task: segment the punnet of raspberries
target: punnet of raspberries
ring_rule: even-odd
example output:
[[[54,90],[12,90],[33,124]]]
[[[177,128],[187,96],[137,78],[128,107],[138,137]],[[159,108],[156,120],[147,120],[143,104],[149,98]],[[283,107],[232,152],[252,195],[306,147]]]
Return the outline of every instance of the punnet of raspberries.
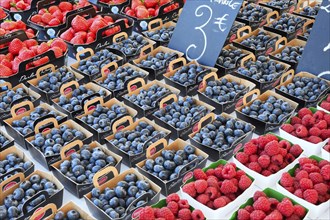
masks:
[[[327,98],[321,102],[320,107],[328,111],[330,111],[330,94],[328,94]]]
[[[284,168],[289,164],[293,162],[296,158],[300,156],[303,151],[301,147],[296,144],[292,144],[285,140],[280,140],[277,136],[270,134],[266,134],[250,141],[243,146],[243,150],[239,152],[235,155],[235,158],[244,165],[250,169],[265,176],[269,176],[276,173],[280,170]]]
[[[0,20],[5,19],[7,16],[6,12],[1,8],[0,9]]]
[[[205,172],[201,169],[195,169],[193,174],[195,181],[185,184],[182,189],[183,191],[195,199],[199,202],[208,207],[215,210],[225,206],[234,200],[248,188],[252,185],[252,180],[246,175],[244,171],[237,169],[235,163],[228,163],[225,165],[220,165],[214,169],[209,169]]]
[[[328,114],[323,111],[319,110],[314,113],[308,108],[303,108],[299,110],[297,115],[291,118],[290,124],[285,124],[281,126],[281,129],[290,134],[294,136],[312,143],[315,144],[319,143],[329,138],[330,138],[330,114]]]
[[[298,197],[305,200],[310,203],[317,205],[325,202],[329,200],[330,196],[330,162],[326,160],[322,160],[318,161],[314,159],[304,157],[299,159],[299,166],[294,172],[292,176],[287,172],[282,174],[282,176],[279,182],[281,186]]]
[[[330,153],[330,138],[328,142],[323,148],[324,150]]]
[[[296,204],[295,206],[289,198],[284,198],[281,202],[275,198],[269,197],[262,191],[256,191],[253,197],[253,204],[239,209],[237,215],[237,220],[247,220],[252,219],[259,220],[260,219],[267,220],[294,219],[304,219],[306,214],[306,210],[303,206]]]
[[[174,193],[166,197],[166,206],[165,206],[161,208],[155,208],[148,206],[144,207],[139,213],[139,220],[153,220],[160,219],[173,220],[177,219],[186,220],[190,219],[191,220],[203,220],[205,219],[204,215],[201,210],[196,209],[192,211],[190,210],[190,206],[187,200],[181,199],[180,198],[178,194]]]

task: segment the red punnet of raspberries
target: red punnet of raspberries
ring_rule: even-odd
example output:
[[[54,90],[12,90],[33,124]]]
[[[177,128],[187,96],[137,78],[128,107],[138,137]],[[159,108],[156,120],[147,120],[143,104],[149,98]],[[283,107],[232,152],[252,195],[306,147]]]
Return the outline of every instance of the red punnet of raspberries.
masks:
[[[187,200],[180,199],[179,195],[174,193],[169,195],[166,199],[166,206],[161,208],[153,208],[149,206],[144,207],[139,213],[139,215],[138,219],[141,220],[153,220],[160,219],[173,220],[177,219],[186,220],[190,219],[191,220],[203,220],[205,219],[204,215],[201,210],[196,209],[192,211],[190,210],[190,206]]]
[[[270,134],[268,134],[255,139],[253,139],[243,146],[243,151],[238,152],[235,156],[237,160],[250,169],[265,176],[269,176],[276,173],[280,170],[284,168],[289,164],[293,162],[296,158],[300,156],[303,151],[301,147],[297,144],[291,145],[288,141],[284,140],[279,140],[277,136]]]
[[[0,2],[0,6],[4,8],[13,12],[23,11],[28,10],[30,9],[31,5],[30,6],[32,0],[1,0]]]
[[[229,203],[233,201],[248,188],[249,188],[253,181],[246,175],[244,171],[237,169],[235,163],[229,163],[225,165],[220,165],[214,169],[209,169],[206,173],[201,169],[196,169],[193,173],[195,181],[188,183],[183,186],[183,191],[195,199],[199,202],[212,209],[217,209],[225,206]]]
[[[323,147],[325,151],[329,152],[330,154],[330,138],[328,142],[324,147]]]
[[[264,192],[260,191],[256,191],[253,197],[253,204],[245,207],[238,210],[237,219],[238,220],[260,219],[267,220],[293,219],[302,219],[306,216],[306,211],[304,207],[299,205],[294,205],[289,198],[284,198],[281,202],[275,198],[268,197]]]
[[[326,160],[322,160],[319,162],[316,160],[309,158],[299,158],[299,168],[296,169],[293,176],[288,173],[283,173],[279,183],[287,190],[292,193],[298,197],[307,201],[313,204],[318,205],[325,202],[329,200],[330,196],[330,162]]]
[[[74,10],[90,5],[90,3],[86,0],[80,0],[75,4],[73,4],[69,2],[65,1],[61,1],[59,5],[54,5],[47,8],[40,9],[37,14],[33,15],[31,18],[31,22],[43,26],[57,26],[66,22],[66,14],[71,11]]]
[[[7,17],[7,15],[3,9],[1,7],[0,10],[0,20],[1,20]]]
[[[20,30],[26,31],[25,32],[28,38],[34,38],[35,36],[35,32],[31,28],[27,28],[26,24],[24,22],[20,21],[13,21],[7,20],[3,22],[2,22],[0,26],[0,36],[4,36],[4,35]],[[0,10],[0,20],[1,18],[1,8]],[[5,45],[1,45],[0,48],[3,48],[4,46]]]
[[[327,98],[321,102],[320,107],[321,107],[326,110],[329,111],[330,111],[330,94],[328,94]]]
[[[57,38],[58,39],[51,40],[46,43],[45,41],[39,45],[37,41],[33,39],[30,39],[23,41],[15,37],[9,44],[8,49],[8,54],[0,54],[0,77],[5,77],[13,75],[18,72],[19,64],[23,61],[30,59],[36,56],[44,53],[50,50],[53,50],[57,58],[63,56],[67,49],[66,43],[62,40]],[[27,64],[26,68],[28,69],[39,66],[50,61],[48,57],[43,57],[40,59],[36,60],[31,63]]]
[[[303,108],[298,111],[298,114],[292,118],[290,124],[285,124],[280,127],[288,133],[294,136],[312,143],[315,144],[319,143],[329,138],[330,138],[330,115],[324,112],[319,110],[314,113],[308,108]]]

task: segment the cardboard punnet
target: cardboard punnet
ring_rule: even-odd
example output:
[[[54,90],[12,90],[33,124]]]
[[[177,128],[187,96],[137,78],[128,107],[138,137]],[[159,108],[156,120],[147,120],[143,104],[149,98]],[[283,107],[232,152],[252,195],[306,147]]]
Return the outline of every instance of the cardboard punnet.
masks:
[[[84,144],[90,143],[91,142],[93,137],[92,133],[91,133],[83,128],[77,123],[72,120],[65,121],[64,123],[59,124],[56,120],[55,118],[48,118],[36,124],[34,130],[35,128],[35,134],[40,133],[44,135],[46,135],[50,133],[52,128],[58,128],[62,125],[66,125],[70,128],[72,129],[76,129],[81,132],[86,136],[85,139],[81,140]],[[45,154],[40,150],[32,144],[32,140],[34,140],[35,136],[32,136],[25,139],[26,145],[27,145],[32,157],[36,159],[39,163],[49,170],[51,169],[51,165],[61,159],[61,155],[59,154],[55,154],[51,156],[45,156]],[[78,138],[75,138],[70,141],[73,141],[77,139]]]
[[[157,40],[155,39],[149,38],[148,33],[150,32],[154,32],[159,30],[163,28],[168,28],[172,27],[174,28],[176,27],[176,23],[172,21],[171,21],[164,23],[163,22],[160,18],[156,19],[155,19],[149,22],[148,26],[148,30],[142,32],[143,35],[153,41],[156,42],[156,47],[162,46],[166,47],[169,43],[171,35],[170,37],[169,35],[169,40],[166,41],[161,39]]]
[[[190,123],[186,128],[180,129],[170,125],[166,122],[157,117],[154,112],[154,121],[161,126],[171,131],[171,139],[176,140],[174,139],[180,138],[184,140],[188,139],[188,135],[193,132],[194,129],[195,131],[195,126],[198,126],[198,121],[204,116],[210,112],[213,112],[215,108],[208,104],[197,99],[193,99],[196,105],[205,107],[205,110],[199,112],[199,113],[192,117]],[[177,102],[178,101],[178,97],[173,94],[172,94],[163,99],[160,103],[160,110],[165,109],[167,105],[171,105],[173,102]],[[184,97],[183,100],[184,100],[188,97]]]
[[[81,85],[85,88],[94,92],[94,94],[92,94],[82,99],[80,104],[81,108],[81,109],[75,111],[75,110],[71,111],[71,112],[65,109],[59,105],[59,97],[52,99],[53,106],[59,111],[67,115],[69,119],[73,119],[77,116],[83,113],[85,103],[89,100],[91,100],[97,97],[101,97],[99,91],[101,90],[105,90],[105,95],[106,96],[102,97],[104,101],[107,101],[111,99],[112,95],[112,93],[100,86],[95,83],[91,82]],[[75,81],[71,81],[64,84],[60,87],[60,95],[63,95],[67,97],[67,99],[71,99],[74,90],[79,88],[80,85]]]
[[[239,37],[239,33],[244,32],[245,29],[243,28],[247,25],[243,24],[245,23],[239,22],[235,20],[231,28],[226,40],[224,44],[225,45],[231,44],[233,41]]]
[[[246,133],[245,135],[241,137],[234,141],[230,147],[226,150],[220,150],[212,148],[199,142],[192,138],[200,131],[200,130],[208,124],[210,124],[215,120],[216,116],[215,114],[211,112],[198,121],[198,125],[194,131],[189,136],[190,142],[195,146],[199,148],[205,152],[209,155],[210,155],[210,160],[217,161],[220,159],[229,160],[233,155],[236,148],[241,146],[250,140],[251,140],[255,128],[253,125],[251,131]],[[232,116],[222,112],[221,116],[239,121],[242,121],[238,119],[236,119]]]
[[[305,155],[309,156],[312,155],[320,155],[321,148],[330,140],[330,137],[327,139],[319,143],[315,144],[302,139],[294,136],[290,134],[285,131],[280,127],[279,132],[280,132],[280,136],[296,144],[298,144],[304,149]],[[317,109],[311,107],[310,109],[314,114],[317,110]],[[291,118],[284,123],[286,124],[290,124]]]
[[[318,110],[321,110],[327,113],[328,114],[330,114],[330,111],[329,111],[325,109],[320,106],[322,102],[322,101],[326,100],[329,95],[330,97],[330,94],[326,94],[328,95],[324,95],[326,96],[324,97],[318,102],[317,107]]]
[[[270,53],[278,48],[278,46],[277,46],[280,42],[280,40],[281,36],[277,34],[267,31],[264,30],[260,28],[257,29],[247,34],[248,35],[241,36],[232,42],[234,46],[244,49],[253,53],[255,56],[266,55],[270,54]],[[267,41],[264,48],[258,49],[254,49],[244,45],[241,42],[246,39],[250,38],[252,36],[257,36],[260,31],[262,31],[270,35],[271,38]]]
[[[159,80],[163,79],[163,75],[167,70],[169,66],[169,63],[173,60],[183,56],[183,53],[182,53],[178,51],[167,48],[163,46],[160,46],[154,49],[153,49],[151,45],[148,46],[150,47],[146,47],[142,49],[141,50],[141,54],[139,58],[132,61],[134,65],[135,65],[148,72],[149,74],[148,76],[149,80]],[[168,58],[165,63],[164,67],[162,67],[158,69],[154,69],[150,67],[145,67],[140,64],[142,60],[146,60],[149,55],[155,57],[158,52],[169,53],[174,53],[174,55]],[[144,52],[147,50],[151,50],[151,52],[147,53]]]
[[[127,96],[123,96],[124,103],[129,106],[137,110],[137,118],[146,117],[152,120],[153,118],[153,113],[159,109],[159,105],[161,101],[169,95],[173,94],[177,95],[181,92],[177,89],[162,83],[161,82],[156,80],[151,82],[147,84],[145,84],[142,78],[135,78],[137,79],[131,81],[128,85],[128,89],[129,93],[126,95],[130,96],[134,95],[138,96],[141,91],[147,91],[151,86],[156,85],[161,86],[159,87],[165,88],[169,90],[169,92],[158,98],[154,106],[151,107],[147,109],[142,108],[141,106],[137,105],[129,100]],[[136,90],[132,90],[131,88],[133,84],[135,85],[139,84],[139,86],[136,86]]]
[[[19,188],[19,184],[14,181],[14,183],[10,185],[10,181],[14,180],[15,178],[20,179],[20,182],[27,180],[29,180],[31,176],[35,175],[35,174],[47,179],[51,182],[55,184],[56,188],[58,191],[51,195],[45,190],[39,191],[33,196],[28,199],[23,203],[22,212],[23,214],[16,218],[12,218],[15,220],[25,220],[30,218],[35,212],[49,203],[54,203],[58,208],[62,205],[63,201],[63,194],[64,188],[62,184],[52,175],[49,173],[47,173],[39,170],[38,169],[25,178],[22,173],[18,173],[13,176],[5,181],[6,189],[2,188],[0,190],[0,205],[3,205],[4,200],[7,196],[12,195],[15,189]],[[40,203],[34,207],[29,211],[28,210],[29,203],[39,197],[43,197],[45,199],[41,199]]]
[[[289,198],[293,204],[294,205],[300,205],[299,203],[289,197],[286,196],[281,193],[278,192],[271,188],[266,188],[262,191],[270,198],[274,198],[278,200],[278,201],[282,201],[285,198]],[[253,203],[253,198],[249,198],[246,202],[239,207],[239,209],[245,208],[246,206],[254,204]],[[236,220],[238,215],[238,210],[232,214],[232,215],[229,220]],[[306,212],[306,214],[304,218],[302,219],[308,219],[309,211],[308,209],[304,207]]]
[[[60,207],[62,208],[57,209],[56,205],[52,203],[50,203],[45,206],[34,213],[33,216],[30,217],[30,220],[42,220],[40,219],[47,220],[53,220],[57,212],[63,212],[65,215],[65,217],[70,210],[74,210],[78,212],[80,214],[80,218],[82,219],[89,220],[96,220],[96,219],[88,214],[88,213],[75,203],[71,201]]]
[[[61,172],[60,167],[61,163],[64,161],[72,161],[71,154],[77,152],[79,153],[83,144],[83,142],[79,140],[76,140],[68,144],[61,149],[61,160],[57,162],[52,165],[52,171],[54,175],[65,187],[65,188],[78,198],[82,198],[83,196],[84,195],[91,191],[93,187],[93,183],[84,183],[86,184],[81,183],[81,184],[77,183],[71,179]],[[89,144],[90,148],[90,149],[99,148],[108,156],[112,156],[116,159],[117,163],[114,167],[115,167],[120,174],[120,172],[121,167],[122,157],[112,152],[105,147],[103,146],[99,143],[94,141]],[[109,166],[109,164],[108,164],[99,171]]]
[[[202,101],[206,103],[208,103],[214,107],[215,107],[214,113],[219,114],[223,112],[231,114],[235,109],[236,108],[242,105],[243,99],[243,95],[249,91],[250,91],[256,88],[255,84],[247,80],[239,78],[229,74],[224,76],[223,77],[219,79],[217,75],[213,72],[211,72],[203,78],[203,80],[200,85],[199,87],[198,94],[198,98]],[[226,79],[230,82],[236,82],[242,85],[246,86],[246,88],[239,93],[237,93],[235,97],[231,100],[230,101],[221,103],[208,97],[205,93],[205,91],[207,87],[207,83],[210,81],[218,81],[222,79]],[[248,100],[249,102],[252,97],[249,97]]]
[[[116,99],[122,100],[122,96],[128,93],[127,87],[129,82],[135,79],[141,77],[147,84],[148,76],[148,72],[140,68],[129,63],[124,64],[122,67],[128,67],[136,71],[143,73],[144,75],[143,77],[139,76],[134,76],[128,79],[123,83],[123,87],[119,89],[111,90],[101,84],[106,80],[108,75],[111,74],[115,74],[116,70],[117,72],[118,67],[117,63],[111,62],[103,67],[101,71],[102,76],[101,77],[94,80],[95,83],[108,90],[112,93],[113,97],[118,98]]]
[[[135,118],[137,114],[137,111],[114,98],[106,102],[105,103],[101,97],[97,97],[87,102],[84,105],[84,107],[83,114],[76,117],[75,119],[80,125],[93,134],[93,139],[101,144],[105,144],[106,143],[105,138],[113,133],[112,129],[106,131],[100,132],[99,132],[91,126],[80,119],[85,116],[92,115],[96,108],[98,104],[109,109],[114,105],[119,105],[117,106],[123,107],[127,110],[127,114],[124,114],[112,120],[111,123],[110,127],[111,129],[115,125],[117,129],[126,125],[125,123],[120,124],[114,123],[127,115],[129,115],[133,118]]]
[[[169,141],[170,137],[170,131],[162,127],[150,120],[146,118],[142,118],[134,122],[133,123],[133,119],[129,116],[126,116],[115,122],[112,131],[113,129],[113,134],[107,137],[106,138],[106,145],[110,151],[111,151],[123,157],[123,163],[129,167],[133,167],[139,162],[145,159],[146,157],[146,150],[149,145],[148,144],[149,141],[155,138],[159,139],[163,138]],[[119,131],[131,131],[135,129],[139,124],[141,122],[145,122],[149,125],[150,125],[154,127],[156,131],[164,132],[166,135],[163,137],[159,135],[158,136],[154,136],[150,138],[144,143],[143,152],[139,154],[131,155],[124,151],[120,149],[111,142],[114,138],[116,133]],[[124,128],[123,126],[119,127],[115,124],[124,124],[122,123],[126,123],[129,125]]]
[[[317,1],[304,0],[300,0],[299,2],[298,0],[298,3],[296,7],[296,9],[293,13],[293,14],[308,18],[309,19],[315,19],[317,15],[318,14],[314,15],[309,15],[301,14],[301,12],[305,9],[303,8],[309,7],[313,8],[318,4],[320,3]]]
[[[255,183],[257,187],[264,188],[264,186],[275,186],[276,181],[278,181],[281,177],[284,172],[286,172],[294,166],[298,161],[302,156],[303,158],[304,151],[293,161],[285,167],[277,172],[269,176],[265,176],[255,171],[250,169],[246,166],[236,159],[236,153],[241,152],[245,149],[242,145],[241,148],[236,152],[234,157],[233,158],[234,163],[242,170],[251,176],[255,179]],[[275,134],[269,133],[270,134],[277,136],[278,139],[287,141],[289,141]],[[294,144],[290,142],[288,142],[292,145]]]
[[[237,118],[238,118],[249,123],[250,123],[256,127],[255,132],[255,133],[259,135],[267,133],[277,129],[289,118],[293,115],[298,105],[297,103],[278,94],[272,91],[268,91],[260,95],[260,91],[257,89],[255,89],[246,94],[243,98],[243,106],[241,106],[235,109],[236,114]],[[242,114],[242,109],[247,106],[249,106],[256,100],[266,101],[270,95],[271,96],[272,96],[276,98],[276,99],[280,99],[284,101],[289,103],[292,108],[292,111],[284,117],[283,118],[279,123],[268,123],[252,117],[243,113]],[[247,102],[246,98],[254,94],[258,95],[257,96],[257,97],[253,99],[249,102]],[[280,136],[286,139],[291,140],[284,136],[280,134]]]
[[[287,61],[283,59],[277,57],[277,54],[281,54],[284,48],[289,47],[297,47],[297,46],[305,48],[306,42],[302,40],[296,39],[294,39],[284,45],[283,47],[279,48],[270,54],[269,55],[270,58],[276,60],[281,61],[281,62],[289,64],[291,67],[291,68],[295,70],[298,64],[298,62],[295,62]]]
[[[200,64],[196,61],[194,60],[188,63],[186,59],[182,57],[174,60],[169,63],[169,68],[168,66],[169,71],[163,75],[164,77],[165,83],[176,88],[180,90],[180,96],[188,96],[188,95],[192,96],[197,94],[197,92],[199,85],[202,80],[199,81],[198,78],[200,78],[211,72],[217,72],[217,69],[213,67],[205,66]],[[175,75],[176,72],[182,68],[182,67],[191,65],[192,64],[203,67],[204,70],[196,74],[196,78],[194,79],[195,83],[186,86],[170,78]]]
[[[261,0],[259,3],[259,5],[264,6],[270,8],[274,11],[277,11],[280,15],[284,13],[292,13],[296,8],[297,0],[293,0],[287,1],[285,1],[289,3],[289,5],[285,8],[281,8],[277,6],[273,6],[267,4],[269,3],[278,1],[276,0]]]
[[[161,193],[166,196],[170,195],[169,194],[177,192],[180,188],[185,177],[190,177],[193,170],[199,168],[203,168],[206,164],[209,155],[196,147],[195,148],[195,154],[204,158],[202,161],[198,162],[197,158],[184,165],[178,174],[177,178],[170,180],[163,180],[142,168],[145,164],[147,159],[151,159],[155,160],[159,156],[161,156],[162,151],[167,150],[174,150],[175,152],[179,150],[184,150],[185,146],[191,145],[187,142],[186,142],[181,139],[177,139],[169,145],[165,139],[161,139],[149,146],[146,151],[146,159],[136,164],[138,171],[154,182],[162,188]]]
[[[303,28],[303,30],[301,34],[297,35],[297,39],[304,40],[302,41],[307,41],[310,33],[311,31],[315,20],[308,20],[308,21],[304,23]]]
[[[0,143],[0,153],[10,147],[14,145],[14,138],[11,136],[6,132],[0,131],[0,137],[2,136],[7,140],[4,143],[6,144],[2,145]]]
[[[13,122],[16,120],[21,120],[26,116],[30,116],[32,112],[36,109],[30,101],[24,101],[20,103],[13,106],[11,110],[12,112],[12,117],[5,120],[4,123],[5,128],[7,133],[14,138],[17,143],[21,146],[26,149],[28,149],[26,145],[25,139],[29,137],[34,136],[34,131],[30,133],[25,135],[21,133],[12,126]],[[59,121],[59,123],[65,122],[67,120],[67,116],[63,113],[59,112],[54,108],[46,103],[43,103],[37,106],[50,111],[54,111],[57,115],[61,117],[58,121]],[[37,123],[50,117],[56,117],[56,116],[52,114],[48,114],[40,118],[36,118],[33,123],[35,127]],[[25,112],[22,110],[26,110]]]
[[[86,74],[82,71],[79,70],[79,62],[80,64],[81,60],[90,61],[93,56],[94,56],[95,52],[90,48],[87,48],[76,53],[76,59],[78,61],[70,65],[71,70],[76,73],[78,73],[84,76],[83,83],[92,82],[93,80],[98,78],[101,77],[102,67],[106,65],[105,63],[109,61],[109,59],[106,59],[102,60],[98,66],[99,72],[96,74],[92,75]],[[108,48],[104,48],[114,55],[117,59],[117,61],[112,61],[116,63],[120,66],[124,63],[124,58],[112,52],[112,49]]]
[[[98,189],[102,192],[107,188],[111,189],[115,187],[119,181],[123,181],[127,174],[135,174],[138,180],[145,180],[150,183],[151,189],[157,193],[153,197],[150,193],[146,193],[139,197],[131,203],[128,207],[126,211],[126,215],[119,219],[130,219],[132,214],[137,208],[135,206],[138,202],[144,200],[148,201],[142,206],[154,204],[159,200],[161,188],[141,174],[135,170],[136,169],[131,168],[123,172],[118,175],[116,169],[112,167],[107,167],[100,172],[94,176],[93,181],[94,187]],[[90,211],[97,219],[107,220],[111,220],[113,219],[109,216],[102,210],[94,204],[91,200],[92,196],[91,192],[83,196]]]
[[[252,5],[254,8],[258,6],[259,7],[266,10],[268,12],[265,15],[258,20],[252,20],[252,21],[247,19],[243,19],[243,18],[237,16],[236,20],[245,24],[251,27],[252,30],[254,30],[258,28],[268,24],[267,15],[268,14],[273,10],[267,7],[261,6],[263,5],[259,5],[256,3],[247,3],[245,7],[248,5]],[[244,7],[239,10],[242,11]]]
[[[328,88],[326,90],[322,91],[320,95],[318,96],[316,100],[304,100],[299,98],[295,96],[293,96],[285,92],[281,91],[281,86],[286,86],[291,83],[295,77],[301,77],[314,78],[318,78],[318,77],[312,74],[305,72],[301,72],[295,75],[293,71],[288,71],[288,72],[282,75],[280,84],[279,85],[275,87],[275,92],[299,104],[297,108],[297,110],[298,110],[305,107],[311,107],[316,106],[319,101],[323,99],[326,94],[330,91],[330,82],[329,82],[325,80],[328,84]]]
[[[282,64],[280,65],[284,66],[284,70],[281,72],[277,72],[279,73],[277,77],[276,77],[271,81],[266,81],[262,82],[251,77],[241,74],[237,71],[235,71],[233,75],[238,76],[236,77],[242,78],[254,83],[257,86],[255,87],[261,91],[261,93],[262,93],[272,89],[280,83],[281,76],[287,72],[288,71],[293,71],[288,69],[290,69],[290,65],[287,64],[276,60],[268,59],[268,63],[269,61],[273,61],[277,64]],[[256,62],[256,57],[252,54],[250,54],[241,59],[241,67],[245,68],[245,63],[250,61],[251,60],[252,62]],[[264,70],[260,70],[258,73],[262,72]],[[284,39],[283,37],[282,39],[286,41],[285,37]]]
[[[279,192],[293,199],[306,208],[309,209],[309,213],[308,217],[311,219],[318,219],[324,212],[325,214],[328,208],[329,210],[329,200],[326,202],[317,205],[310,203],[303,199],[293,194],[288,191],[282,186],[281,186],[279,180],[276,184],[276,187]],[[297,164],[287,172],[292,176],[294,176],[294,173],[296,169],[300,167],[299,164]],[[309,158],[313,159],[319,162],[321,160],[323,160],[320,157],[313,155],[312,154]]]
[[[44,67],[40,68],[39,68],[36,74],[36,78],[34,79],[29,80],[27,83],[32,91],[34,91],[40,95],[42,101],[48,103],[48,104],[52,104],[51,100],[61,95],[59,90],[54,92],[47,92],[41,89],[38,85],[39,81],[40,81],[44,78],[47,77],[48,73],[55,73],[59,69],[55,70],[55,67],[51,64]],[[77,81],[80,85],[84,80],[84,76],[78,73],[72,72],[65,66],[62,66],[67,69],[67,71],[73,74],[73,78],[68,78],[68,80],[64,81],[60,84],[60,88],[64,84],[70,81]],[[50,67],[50,71],[42,71],[45,70],[49,70]]]
[[[10,16],[14,21],[18,21],[20,20],[24,22],[25,23],[27,23],[28,18],[31,13],[37,10],[37,3],[40,1],[36,0],[32,0],[29,5],[30,5],[30,8],[25,10],[21,10],[13,11],[3,8],[3,9],[6,13],[10,15]]]
[[[240,204],[244,202],[253,193],[255,189],[254,188],[255,180],[247,174],[247,175],[252,181],[252,183],[249,188],[248,188],[233,201],[229,203],[225,206],[218,209],[214,210],[199,202],[195,199],[183,191],[183,186],[188,183],[195,181],[194,177],[193,177],[189,179],[180,187],[180,191],[183,198],[188,200],[188,201],[190,205],[199,209],[204,213],[206,219],[211,219],[218,218],[221,216],[225,216],[234,210],[237,206],[237,204]],[[220,165],[224,165],[228,162],[224,160],[219,160],[202,169],[205,173],[208,169],[214,169]],[[236,170],[240,170],[237,167]]]

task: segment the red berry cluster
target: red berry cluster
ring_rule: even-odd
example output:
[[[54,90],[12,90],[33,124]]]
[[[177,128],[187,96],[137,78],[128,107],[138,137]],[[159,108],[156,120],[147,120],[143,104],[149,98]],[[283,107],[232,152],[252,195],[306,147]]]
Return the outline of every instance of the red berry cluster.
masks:
[[[323,148],[325,148],[323,149],[330,153],[330,138],[328,142]]]
[[[268,197],[264,192],[260,191],[256,191],[253,197],[253,204],[245,207],[238,210],[237,220],[247,220],[252,219],[259,220],[263,219],[264,220],[270,220],[291,219],[295,219],[299,220],[304,218],[306,214],[305,208],[299,205],[294,205],[289,198],[285,198],[281,201],[274,198]]]
[[[284,124],[281,128],[285,131],[289,133],[294,136],[315,144],[319,143],[325,140],[330,137],[330,114],[327,114],[323,111],[316,111],[314,114],[309,108],[303,108],[298,111],[298,115],[291,118],[290,124]]]
[[[22,11],[30,9],[30,5],[32,0],[1,0],[0,2],[0,6],[4,8],[13,12]]]
[[[116,5],[121,4],[127,1],[125,0],[98,0],[101,2],[111,5]]]
[[[329,111],[330,111],[330,94],[328,94],[327,98],[321,102],[320,107],[321,107],[326,110]]]
[[[8,47],[8,54],[0,54],[0,76],[10,76],[18,72],[19,64],[24,61],[46,52],[49,50],[53,50],[56,57],[60,57],[65,53],[67,49],[67,45],[63,40],[59,39],[52,40],[48,42],[44,42],[39,45],[37,41],[33,39],[22,41],[16,37],[15,39],[11,41]],[[31,63],[27,64],[27,69],[39,66],[48,62],[49,58],[44,56],[43,58],[36,60]]]
[[[28,38],[32,38],[35,37],[35,33],[34,32],[31,28],[27,28],[26,24],[24,22],[20,21],[13,21],[7,20],[2,23],[1,22],[0,29],[0,36],[2,36],[16,31],[21,30],[25,31],[26,34]],[[0,48],[2,48],[6,45],[1,45]],[[1,8],[0,10],[1,12]],[[1,14],[0,16],[1,18]]]
[[[204,215],[201,210],[196,209],[192,211],[190,210],[190,206],[187,200],[180,199],[179,195],[174,193],[166,197],[166,202],[167,206],[166,207],[158,208],[153,208],[149,206],[143,208],[139,213],[139,220],[149,220],[160,219],[173,220],[177,219],[184,220],[203,220],[205,219]]]
[[[300,158],[299,161],[299,168],[296,169],[293,177],[288,173],[283,173],[280,181],[280,185],[284,187],[284,188],[298,197],[303,199],[313,204],[319,204],[328,201],[330,197],[330,162],[325,160],[318,162],[316,160],[308,158]]]
[[[7,15],[3,9],[1,7],[0,10],[0,20],[6,18],[7,16]]]
[[[250,141],[244,145],[243,151],[238,152],[235,156],[237,160],[250,169],[265,176],[269,176],[275,173],[284,168],[289,164],[295,160],[303,151],[301,147],[297,144],[291,145],[288,141],[284,140],[279,140],[277,136],[271,134],[267,134],[267,135],[259,137]]]
[[[189,183],[183,186],[183,191],[189,195],[194,198],[199,202],[207,206],[212,209],[217,209],[225,206],[229,203],[233,201],[248,188],[249,188],[253,181],[246,175],[244,171],[236,169],[236,165],[233,163],[229,163],[225,165],[220,165],[214,169],[208,169],[205,173],[203,170],[199,169],[194,170],[193,174],[195,179],[195,181]]]

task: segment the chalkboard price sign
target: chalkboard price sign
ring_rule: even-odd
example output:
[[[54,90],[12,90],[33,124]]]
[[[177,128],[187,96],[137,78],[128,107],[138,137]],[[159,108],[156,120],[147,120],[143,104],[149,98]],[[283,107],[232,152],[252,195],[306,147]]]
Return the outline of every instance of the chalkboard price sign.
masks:
[[[243,0],[187,0],[180,16],[169,45],[170,48],[183,52],[189,60],[197,60],[199,63],[210,66],[214,66],[225,41],[240,8]]]

